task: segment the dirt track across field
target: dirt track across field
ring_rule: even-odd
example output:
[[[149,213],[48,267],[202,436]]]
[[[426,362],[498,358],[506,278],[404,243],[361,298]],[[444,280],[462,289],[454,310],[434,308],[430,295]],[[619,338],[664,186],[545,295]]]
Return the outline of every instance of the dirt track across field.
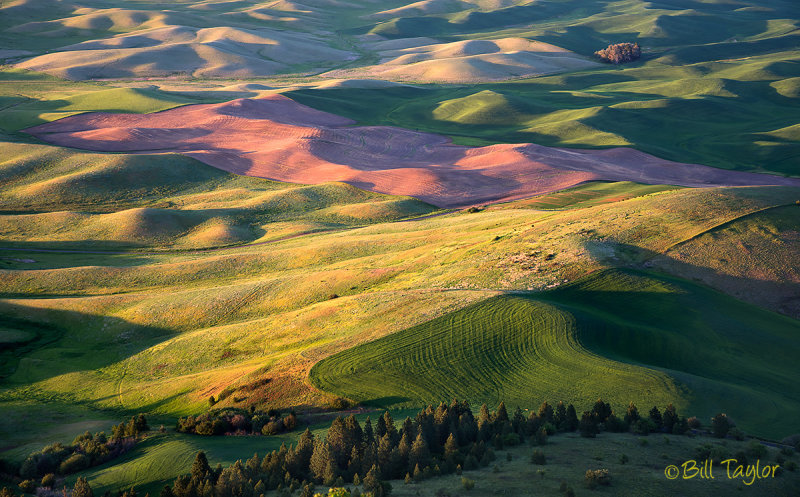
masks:
[[[310,108],[281,95],[253,99],[242,99],[220,104],[189,105],[153,114],[86,113],[30,128],[27,132],[45,141],[58,145],[94,151],[136,153],[181,153],[228,172],[281,181],[308,184],[339,181],[380,193],[412,196],[440,207],[460,207],[482,203],[511,200],[565,188],[590,180],[632,181],[651,184],[668,184],[695,187],[757,185],[800,185],[800,180],[769,175],[730,171],[698,165],[671,162],[628,148],[597,150],[560,149],[530,144],[504,144],[481,147],[454,146],[446,137],[387,126],[357,126],[349,119]]]

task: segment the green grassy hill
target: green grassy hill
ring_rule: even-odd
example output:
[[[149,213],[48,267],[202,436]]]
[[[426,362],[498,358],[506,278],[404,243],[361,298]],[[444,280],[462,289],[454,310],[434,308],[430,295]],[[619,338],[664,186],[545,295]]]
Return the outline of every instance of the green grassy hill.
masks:
[[[723,408],[744,430],[763,436],[777,436],[800,429],[800,425],[786,418],[800,406],[800,391],[793,382],[799,372],[794,352],[800,324],[795,320],[746,305],[727,296],[688,282],[645,273],[607,270],[557,290],[527,296],[509,295],[499,296],[392,335],[346,350],[319,362],[311,369],[310,380],[319,388],[360,401],[382,405],[435,403],[437,399],[457,397],[494,404],[503,399],[512,406],[535,407],[539,399],[562,400],[585,405],[598,396],[618,406],[634,400],[642,408],[674,402],[685,412],[707,418]]]
[[[144,247],[203,248],[279,238],[299,233],[347,227],[428,214],[437,209],[414,199],[376,194],[339,183],[310,186],[280,183],[227,173],[190,158],[177,155],[133,155],[86,153],[50,146],[6,142],[0,155],[0,234],[3,247],[55,243],[61,248],[140,248]]]

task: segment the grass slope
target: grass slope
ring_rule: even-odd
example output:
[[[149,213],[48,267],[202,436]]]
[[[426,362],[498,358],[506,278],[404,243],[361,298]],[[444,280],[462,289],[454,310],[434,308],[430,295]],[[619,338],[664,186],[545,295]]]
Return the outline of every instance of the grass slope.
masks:
[[[533,407],[541,399],[586,403],[598,396],[619,406],[633,400],[642,406],[661,405],[673,401],[682,408],[705,417],[723,408],[745,429],[766,436],[778,436],[800,428],[785,417],[800,406],[800,391],[793,382],[799,370],[793,353],[800,327],[798,321],[742,304],[736,300],[688,282],[632,272],[607,271],[552,292],[529,296],[499,296],[381,339],[346,350],[315,364],[309,376],[317,387],[362,401],[386,404],[406,401],[419,404],[454,397],[492,403],[503,399],[511,405]],[[656,367],[667,375],[629,365]]]
[[[582,208],[611,203],[651,194],[678,189],[679,187],[660,185],[648,185],[629,182],[589,182],[575,187],[511,203],[514,208],[530,208],[550,210]]]
[[[432,213],[436,208],[413,199],[375,194],[337,183],[309,186],[281,183],[229,174],[186,157],[175,155],[133,155],[82,153],[52,146],[7,143],[0,154],[0,234],[5,248],[23,243],[57,244],[62,248],[99,248],[150,247],[197,248],[273,239],[298,233],[366,224]]]

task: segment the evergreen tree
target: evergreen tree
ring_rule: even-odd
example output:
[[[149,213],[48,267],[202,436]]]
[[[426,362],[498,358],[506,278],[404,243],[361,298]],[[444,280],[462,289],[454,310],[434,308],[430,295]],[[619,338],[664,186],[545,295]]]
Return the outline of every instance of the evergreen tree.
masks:
[[[430,451],[427,442],[420,432],[412,445],[409,456],[409,466],[413,466],[418,464],[421,468],[423,468],[429,465],[431,461]]]
[[[399,441],[399,436],[397,432],[393,418],[387,409],[384,414],[384,418],[386,426],[386,432],[390,435],[393,445]]]
[[[339,467],[346,468],[350,454],[351,448],[349,441],[348,429],[344,420],[341,416],[337,416],[333,421],[327,433],[326,441],[329,445],[334,457],[334,461]]]
[[[349,463],[348,464],[348,475],[352,476],[362,472],[362,463],[360,454],[358,448],[354,446],[352,449]]]
[[[417,431],[414,427],[414,424],[410,417],[406,417],[402,425],[400,432],[400,438],[405,435],[409,440],[414,440],[416,437]]]
[[[674,425],[678,418],[675,408],[671,402],[666,407],[662,417],[662,421],[664,429],[668,433],[672,433]]]
[[[496,413],[495,420],[500,423],[505,423],[509,422],[509,416],[505,404],[502,400],[499,406]]]
[[[413,476],[414,481],[420,482],[423,478],[423,473],[421,469],[419,464],[416,464],[414,468],[412,478]]]
[[[522,411],[519,407],[517,407],[512,418],[511,425],[512,423],[512,430],[520,435],[524,436],[525,432],[525,427],[526,421]]]
[[[565,424],[565,431],[574,432],[578,428],[579,424],[575,408],[573,404],[569,404],[566,411]]]
[[[376,495],[382,487],[380,476],[380,471],[377,466],[373,465],[371,469],[367,473],[362,481],[363,486],[366,491],[371,492]]]
[[[363,436],[365,446],[375,441],[371,420],[368,416],[365,422],[363,431],[364,437]]]
[[[377,421],[375,429],[375,437],[377,441],[384,436],[387,432],[386,417],[384,416],[380,416]]]
[[[559,401],[555,410],[554,417],[554,423],[558,430],[566,431],[566,425],[565,427],[566,417],[566,408],[563,401]]]
[[[663,422],[662,415],[656,405],[649,412],[649,417],[651,421],[655,424],[657,430],[660,430],[663,426]]]
[[[76,482],[72,492],[72,497],[94,497],[93,491],[85,478],[79,477]]]
[[[605,422],[612,413],[612,410],[609,403],[604,402],[602,399],[598,399],[595,403],[591,411],[592,415],[596,417],[598,422],[602,423]]]
[[[360,452],[362,448],[364,437],[363,431],[359,423],[356,419],[354,415],[350,415],[345,420],[345,447],[350,449],[355,448]]]
[[[170,486],[166,485],[165,485],[161,491],[159,495],[161,496],[159,497],[174,497],[174,495]]]
[[[481,406],[479,415],[477,421],[479,430],[481,426],[489,423],[491,420],[491,418],[488,407],[485,403]]]
[[[582,437],[593,438],[600,432],[597,425],[597,417],[590,412],[589,411],[585,411],[580,421],[579,427],[580,433]]]
[[[391,475],[394,469],[391,466],[391,458],[393,450],[393,445],[391,441],[391,435],[387,432],[380,440],[378,444],[377,457],[378,455],[378,463],[383,471],[382,476],[387,475]]]
[[[444,446],[444,455],[445,461],[454,465],[458,463],[459,448],[454,435],[451,433],[448,438]]]
[[[137,433],[144,432],[149,430],[149,426],[144,415],[144,414],[139,413],[134,422],[135,430]]]
[[[629,407],[628,405],[627,411],[624,417],[624,422],[629,426],[636,422],[640,419],[640,416],[637,408],[633,402],[630,402]]]
[[[408,468],[409,464],[409,457],[411,450],[411,443],[408,435],[404,433],[397,448],[398,458],[398,466],[403,469]]]
[[[553,409],[546,401],[541,404],[537,414],[539,418],[544,422],[549,423],[553,423],[553,418],[554,416]]]
[[[315,443],[314,450],[311,457],[309,467],[312,477],[318,482],[324,482],[326,475],[326,473],[335,460],[332,452],[330,446],[327,441],[323,441]]]
[[[190,473],[193,481],[197,484],[209,476],[211,469],[206,456],[203,451],[199,451],[197,454],[192,466]]]
[[[314,451],[314,437],[308,427],[301,436],[296,447],[287,454],[286,463],[288,470],[294,475],[303,477],[307,476],[311,458]]]

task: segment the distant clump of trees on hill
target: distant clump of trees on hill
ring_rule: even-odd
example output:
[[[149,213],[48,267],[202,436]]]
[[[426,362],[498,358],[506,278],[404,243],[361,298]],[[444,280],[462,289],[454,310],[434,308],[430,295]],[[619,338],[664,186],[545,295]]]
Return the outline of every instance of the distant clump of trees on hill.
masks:
[[[284,416],[274,409],[267,412],[251,412],[240,409],[226,409],[224,410],[214,411],[196,416],[191,416],[179,418],[176,428],[177,432],[189,433],[201,435],[250,434],[274,435],[295,430],[298,424],[297,416],[293,411]]]
[[[362,486],[367,495],[382,497],[392,492],[388,479],[416,481],[438,475],[486,467],[495,459],[495,451],[529,441],[535,445],[545,445],[548,437],[558,432],[580,431],[582,436],[592,437],[601,430],[618,431],[685,433],[689,428],[686,418],[680,417],[671,404],[662,413],[656,406],[645,416],[640,416],[635,405],[631,403],[622,417],[616,415],[608,403],[599,400],[579,418],[573,405],[560,402],[554,407],[546,402],[527,416],[518,407],[511,415],[502,402],[494,413],[484,405],[475,417],[468,403],[455,401],[424,409],[413,419],[407,417],[398,428],[388,410],[373,424],[369,417],[362,426],[353,415],[334,419],[325,439],[316,438],[308,428],[301,436],[296,446],[285,446],[262,457],[255,455],[243,463],[239,461],[228,467],[211,469],[204,453],[198,454],[190,474],[179,477],[162,491],[160,497],[257,497],[266,491],[278,489],[301,490],[301,496],[312,496],[315,484],[340,487],[348,483]]]
[[[595,55],[599,57],[603,61],[615,64],[619,64],[633,61],[639,59],[641,56],[641,49],[638,43],[619,43],[610,45],[606,48],[595,52]]]
[[[20,481],[19,488],[26,493],[32,493],[36,488],[53,489],[57,475],[65,475],[78,472],[104,463],[122,455],[135,446],[138,436],[150,428],[143,413],[133,417],[127,422],[123,422],[112,427],[110,436],[103,432],[93,434],[88,431],[76,437],[71,444],[54,443],[45,447],[39,451],[32,453],[18,466],[5,461],[0,461],[0,478]],[[71,497],[80,497],[80,492],[77,494],[73,492]]]

